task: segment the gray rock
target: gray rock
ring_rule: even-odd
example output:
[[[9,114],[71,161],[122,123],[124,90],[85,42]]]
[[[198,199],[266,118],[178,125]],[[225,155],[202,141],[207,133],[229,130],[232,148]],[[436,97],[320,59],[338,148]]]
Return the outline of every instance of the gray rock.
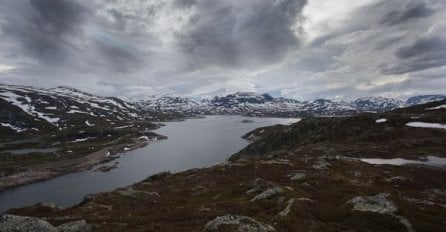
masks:
[[[395,177],[386,178],[385,181],[388,182],[396,183],[403,182],[407,181],[407,178],[402,176],[393,176]]]
[[[53,226],[49,223],[47,221],[32,217],[20,216],[13,215],[7,214],[0,214],[0,230],[3,232],[57,232],[58,230]]]
[[[203,230],[204,231],[223,231],[226,229],[233,229],[230,231],[247,232],[272,232],[276,231],[272,226],[259,222],[252,218],[246,216],[232,215],[223,215],[225,216],[220,216],[208,222]]]
[[[293,181],[301,180],[305,178],[306,176],[306,174],[302,173],[297,173],[293,175],[292,175],[290,179]]]
[[[75,221],[63,224],[58,227],[55,227],[48,222],[44,220],[32,217],[12,215],[10,214],[0,214],[0,231],[5,232],[91,232],[91,227],[87,224],[85,220]]]
[[[57,206],[57,204],[53,202],[41,202],[36,205],[40,207],[49,208],[55,210],[59,210],[64,208],[62,208]]]
[[[156,197],[160,197],[160,195],[156,192],[151,192],[139,190],[134,189],[131,187],[127,188],[123,188],[116,190],[117,193],[123,196],[130,197],[135,197],[138,195],[144,194],[149,195]]]
[[[248,194],[257,193],[263,192],[266,189],[274,186],[272,182],[267,181],[260,178],[255,178],[255,179],[251,181],[248,185],[253,188],[249,189],[246,193]]]
[[[287,205],[284,210],[281,211],[278,215],[281,217],[286,217],[289,213],[291,210],[291,208],[294,203],[296,199],[290,199],[289,201],[288,199]]]
[[[332,165],[324,159],[320,159],[318,162],[312,165],[312,168],[316,170],[324,170],[330,167]]]
[[[359,171],[354,171],[353,174],[355,177],[361,177],[362,175],[363,174]]]
[[[387,199],[390,194],[386,193],[381,193],[374,196],[359,196],[352,199],[347,202],[348,203],[353,204],[353,210],[368,212],[378,213],[390,215],[397,219],[401,223],[405,226],[408,232],[415,232],[411,224],[408,219],[400,215],[396,215],[397,208],[393,202]]]
[[[289,165],[293,165],[289,160],[285,159],[268,159],[270,160],[262,161],[260,162],[263,164],[276,164]]]
[[[396,215],[393,216],[396,218],[401,222],[399,223],[403,224],[405,226],[408,232],[415,232],[415,231],[412,226],[409,220],[406,218],[402,216]]]
[[[79,220],[77,221],[69,222],[61,225],[57,227],[58,231],[61,232],[91,232],[91,227],[87,223],[85,220]]]
[[[282,188],[278,187],[272,187],[267,189],[261,193],[257,195],[253,198],[252,197],[251,201],[254,201],[266,199],[273,197],[275,195],[284,191]]]
[[[352,199],[348,201],[348,203],[353,204],[353,210],[364,211],[379,213],[386,214],[392,214],[396,212],[397,208],[393,202],[386,198],[390,195],[387,193],[381,193],[374,196],[359,196]]]
[[[87,194],[89,195],[85,195],[83,199],[83,202],[86,202],[94,200],[96,198],[96,194]]]

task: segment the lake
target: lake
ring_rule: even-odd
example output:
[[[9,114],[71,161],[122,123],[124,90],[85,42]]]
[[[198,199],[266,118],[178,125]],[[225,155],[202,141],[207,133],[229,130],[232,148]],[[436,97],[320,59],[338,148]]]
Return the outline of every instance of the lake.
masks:
[[[289,124],[299,119],[267,118],[249,118],[238,116],[211,116],[204,118],[187,120],[179,122],[168,122],[162,127],[154,131],[169,138],[168,139],[152,142],[146,147],[128,152],[112,162],[119,162],[118,168],[107,172],[94,172],[95,168],[89,171],[68,174],[45,181],[23,186],[0,192],[0,212],[12,208],[35,204],[39,202],[53,202],[60,206],[66,207],[80,202],[85,195],[95,193],[114,190],[116,188],[127,186],[140,181],[154,174],[165,171],[177,172],[195,168],[207,167],[226,160],[229,156],[245,147],[249,142],[241,138],[242,135],[256,128],[276,124]]]

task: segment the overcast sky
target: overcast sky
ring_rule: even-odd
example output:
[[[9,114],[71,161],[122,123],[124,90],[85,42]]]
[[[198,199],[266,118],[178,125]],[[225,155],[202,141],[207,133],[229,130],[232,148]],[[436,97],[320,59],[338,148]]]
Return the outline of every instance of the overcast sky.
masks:
[[[67,85],[100,95],[115,96],[126,96],[171,93],[194,97],[220,95],[241,91],[252,91],[305,100],[320,98],[347,98],[378,95],[386,97],[403,97],[416,94],[446,93],[446,1],[440,0],[209,0],[0,0],[0,82],[48,87]]]

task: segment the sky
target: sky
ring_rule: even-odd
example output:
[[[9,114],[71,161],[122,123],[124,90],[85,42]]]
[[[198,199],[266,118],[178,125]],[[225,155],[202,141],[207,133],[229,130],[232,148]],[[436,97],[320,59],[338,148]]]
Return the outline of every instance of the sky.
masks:
[[[239,91],[265,93],[302,100],[321,98],[340,99],[373,96],[402,98],[419,94],[446,93],[446,1],[440,0],[224,0],[0,0],[0,82],[45,87],[66,85],[103,96],[136,97],[157,94],[175,93],[182,96],[198,98],[229,94]]]

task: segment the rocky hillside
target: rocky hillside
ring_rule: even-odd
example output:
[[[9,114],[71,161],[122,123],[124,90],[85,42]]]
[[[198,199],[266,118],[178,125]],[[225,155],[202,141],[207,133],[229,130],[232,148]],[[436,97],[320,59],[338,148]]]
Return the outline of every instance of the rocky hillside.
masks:
[[[255,157],[277,150],[289,150],[309,146],[331,146],[339,148],[343,146],[351,147],[356,145],[355,152],[361,151],[359,155],[354,152],[354,156],[367,157],[374,157],[377,153],[382,154],[378,157],[392,158],[397,157],[403,157],[412,158],[420,155],[439,154],[446,154],[445,136],[446,100],[429,103],[382,113],[365,113],[350,117],[340,117],[336,118],[330,117],[311,118],[305,119],[291,126],[284,126],[278,125],[264,128],[260,128],[248,133],[243,137],[256,141],[232,157],[234,159],[242,157]],[[428,129],[417,127],[427,127]]]
[[[0,134],[10,137],[13,135],[33,135],[55,131],[61,131],[72,128],[91,128],[127,124],[136,121],[155,121],[172,118],[169,115],[149,110],[143,110],[130,103],[114,97],[102,97],[80,91],[70,87],[61,87],[45,89],[27,86],[9,85],[0,85],[0,106],[2,110],[0,113]]]
[[[109,192],[88,196],[78,205],[64,209],[47,204],[11,210],[7,213],[46,219],[55,227],[74,221],[85,220],[93,231],[293,231],[401,231],[434,232],[445,231],[446,199],[446,100],[384,113],[370,113],[349,117],[305,119],[290,126],[274,126],[257,129],[244,137],[254,141],[245,149],[231,157],[230,161],[208,168],[191,170],[177,174],[161,173],[134,185]],[[366,158],[385,158],[380,160]]]
[[[326,99],[319,99],[312,101],[300,101],[292,99],[282,98],[275,98],[267,94],[259,94],[247,92],[238,92],[225,96],[217,96],[211,99],[199,101],[174,95],[153,96],[143,99],[133,99],[132,102],[144,109],[155,110],[165,112],[180,112],[189,115],[224,114],[239,114],[253,116],[280,116],[284,117],[309,116],[334,116],[351,115],[363,112],[383,112],[406,106],[441,100],[446,98],[444,95],[427,95],[412,97],[405,101],[394,99],[378,97],[371,97],[361,98],[350,101],[334,101]]]

